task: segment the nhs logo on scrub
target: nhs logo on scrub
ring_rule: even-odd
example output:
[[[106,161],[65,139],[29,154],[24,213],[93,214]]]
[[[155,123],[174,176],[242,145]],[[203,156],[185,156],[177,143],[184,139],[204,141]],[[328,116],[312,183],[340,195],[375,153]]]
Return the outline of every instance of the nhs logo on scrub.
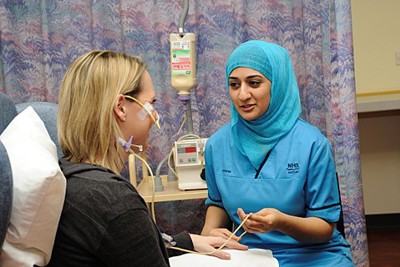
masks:
[[[286,169],[288,174],[297,174],[299,171],[300,167],[298,162],[293,162],[295,163],[289,163],[288,162],[287,167]]]

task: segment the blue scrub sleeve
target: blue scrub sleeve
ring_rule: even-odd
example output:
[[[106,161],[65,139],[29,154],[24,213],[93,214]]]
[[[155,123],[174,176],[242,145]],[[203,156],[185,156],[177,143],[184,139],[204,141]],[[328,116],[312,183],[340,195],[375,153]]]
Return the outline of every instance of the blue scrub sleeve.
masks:
[[[307,217],[317,217],[325,220],[329,222],[337,222],[339,219],[341,208],[334,161],[331,144],[328,139],[325,138],[313,144],[312,153],[308,169],[306,195],[306,201]]]
[[[206,143],[205,153],[204,151],[205,159],[205,165],[206,181],[208,189],[208,197],[205,202],[206,206],[211,205],[217,206],[223,208],[222,199],[219,191],[217,186],[215,172],[214,174],[213,162],[214,164],[213,155],[213,148],[211,143],[210,140]]]

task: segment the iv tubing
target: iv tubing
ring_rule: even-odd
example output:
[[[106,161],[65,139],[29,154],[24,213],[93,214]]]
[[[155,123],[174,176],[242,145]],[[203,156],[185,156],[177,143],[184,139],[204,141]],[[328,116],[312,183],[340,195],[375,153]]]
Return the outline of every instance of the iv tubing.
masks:
[[[166,157],[167,158],[162,159],[160,163],[158,165],[156,171],[156,177],[159,177],[160,175],[161,168],[164,163],[165,163],[166,159],[168,159],[168,166],[169,170],[170,170],[174,173],[175,177],[179,177],[178,176],[171,166],[170,161],[171,156],[173,152],[173,147],[170,152]],[[181,124],[177,134],[179,135],[180,132],[182,128],[186,121],[186,114],[184,114],[184,118]]]
[[[186,19],[186,16],[188,12],[189,6],[189,0],[185,0],[184,3],[184,8],[181,14],[179,22],[179,26],[178,31],[181,37],[185,36],[184,35],[184,23]]]
[[[154,207],[155,201],[155,187],[154,176],[152,171],[146,160],[145,160],[134,152],[130,147],[125,147],[126,141],[120,137],[117,140],[124,148],[126,152],[128,152],[132,154],[137,158],[142,161],[142,162],[150,173],[152,184],[152,197],[151,204],[152,202],[151,208],[151,212],[154,222],[156,222],[155,211]]]
[[[224,244],[217,248],[209,252],[199,252],[185,249],[168,245],[167,248],[177,250],[194,254],[209,255],[211,255],[220,250],[224,248],[226,245],[232,238],[236,233],[243,225],[251,215],[253,213],[249,213],[241,223],[236,229],[229,237],[224,243]],[[248,231],[244,231],[239,237],[240,240],[247,232]]]
[[[187,108],[186,111],[187,117],[186,115],[187,119],[188,133],[191,134],[193,134],[193,125],[192,114],[191,103],[190,99],[189,99],[186,104]]]
[[[146,167],[150,173],[151,178],[152,182],[152,198],[151,203],[152,203],[151,207],[151,211],[154,222],[156,222],[155,211],[155,207],[154,209],[155,203],[155,185],[154,176],[152,171],[150,167],[146,161],[141,157],[135,153],[134,152],[131,148],[129,152],[133,154],[136,157],[141,160],[143,164],[145,164]]]

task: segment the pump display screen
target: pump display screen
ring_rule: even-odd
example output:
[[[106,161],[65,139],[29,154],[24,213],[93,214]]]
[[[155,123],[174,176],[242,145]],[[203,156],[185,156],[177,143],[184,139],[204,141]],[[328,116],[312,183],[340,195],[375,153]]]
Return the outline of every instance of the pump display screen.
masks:
[[[188,143],[184,144],[178,144],[177,147],[177,164],[196,164],[198,161],[197,148],[196,143]]]
[[[194,146],[192,147],[178,147],[178,153],[195,153],[196,151],[196,147]]]

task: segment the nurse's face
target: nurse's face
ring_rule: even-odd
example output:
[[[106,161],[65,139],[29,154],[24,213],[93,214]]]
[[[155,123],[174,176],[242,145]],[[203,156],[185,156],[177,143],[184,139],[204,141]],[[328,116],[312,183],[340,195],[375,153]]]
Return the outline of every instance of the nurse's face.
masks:
[[[250,68],[240,67],[232,71],[229,77],[229,94],[234,106],[241,117],[246,120],[250,121],[258,118],[264,114],[269,108],[271,83],[268,79],[259,72]]]

